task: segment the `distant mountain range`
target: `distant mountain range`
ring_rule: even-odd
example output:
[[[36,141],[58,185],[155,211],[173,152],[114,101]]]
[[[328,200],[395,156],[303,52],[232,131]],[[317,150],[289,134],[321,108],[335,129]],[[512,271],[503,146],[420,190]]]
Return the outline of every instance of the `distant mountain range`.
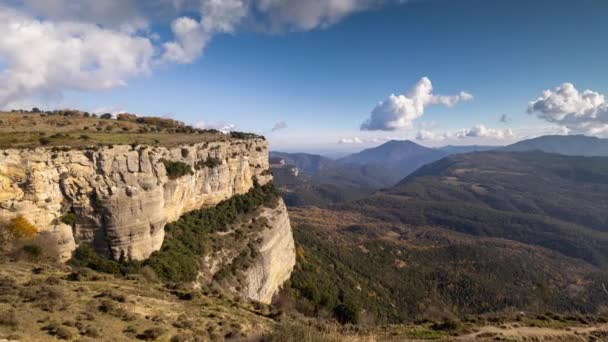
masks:
[[[473,145],[464,146],[452,145],[442,147],[438,148],[438,149],[448,153],[449,154],[467,153],[474,152],[481,152],[494,150],[503,147],[501,146],[495,146]]]
[[[495,151],[514,152],[537,151],[566,155],[593,156],[608,156],[608,139],[605,139],[576,135],[574,136],[547,136],[526,140],[507,146],[446,146],[438,148],[428,148],[410,141],[390,141],[379,146],[361,151],[336,160],[313,154],[271,152],[271,156],[284,158],[286,163],[296,165],[307,180],[307,191],[313,191],[314,195],[309,193],[307,201],[299,198],[291,203],[321,205],[326,197],[331,198],[330,203],[352,200],[371,193],[382,188],[388,188],[398,183],[413,172],[426,165],[451,155],[475,152]],[[275,180],[280,187],[284,182],[280,179]],[[293,190],[292,195],[298,197],[299,192]],[[294,180],[289,181],[292,185]]]
[[[580,135],[569,135],[567,136],[545,136],[521,141],[501,149],[503,151],[511,151],[515,152],[526,151],[540,151],[548,153],[553,153],[565,155],[592,156],[608,156],[608,139],[604,139]]]

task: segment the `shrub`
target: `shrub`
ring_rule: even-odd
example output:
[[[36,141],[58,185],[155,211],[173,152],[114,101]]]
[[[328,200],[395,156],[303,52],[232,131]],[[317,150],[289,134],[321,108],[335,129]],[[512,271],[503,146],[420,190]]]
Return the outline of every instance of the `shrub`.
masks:
[[[133,114],[123,113],[117,115],[117,120],[120,121],[126,121],[135,122],[137,118],[137,116]]]
[[[72,338],[73,335],[71,331],[66,327],[62,326],[57,323],[50,323],[50,324],[43,328],[43,329],[47,331],[49,335],[55,336],[60,339],[68,340]]]
[[[203,161],[203,160],[197,162],[195,166],[198,171],[198,169],[207,168],[214,168],[222,164],[222,162],[219,158],[215,157],[208,157],[207,159]]]
[[[17,316],[14,310],[11,309],[11,310],[0,313],[0,325],[6,326],[10,327],[14,329],[19,325],[19,320],[18,322]]]
[[[119,264],[115,262],[97,254],[93,247],[87,244],[81,244],[75,251],[73,257],[67,262],[71,265],[75,267],[87,267],[97,271],[107,273],[114,274],[118,274],[121,270]]]
[[[99,117],[102,119],[112,119],[112,114],[108,113],[104,113],[106,114],[103,114]]]
[[[162,336],[167,331],[164,329],[159,327],[156,327],[147,329],[142,333],[137,335],[137,338],[141,340],[152,341],[156,340]]]
[[[22,246],[21,250],[27,254],[29,256],[34,259],[38,259],[42,254],[43,252],[41,247],[37,245],[33,244],[27,244],[23,246]]]
[[[341,324],[345,324],[349,323],[353,324],[357,324],[359,319],[359,310],[356,306],[351,303],[339,303],[334,309],[334,316]]]
[[[68,213],[64,215],[63,215],[60,220],[61,222],[70,226],[74,227],[78,221],[78,217],[73,213]]]
[[[3,232],[0,231],[0,234],[4,235],[4,237],[16,239],[23,238],[29,238],[35,236],[39,230],[35,226],[30,223],[27,219],[20,215],[10,220],[8,224],[5,227]]]
[[[187,164],[182,162],[176,161],[167,161],[169,160],[161,160],[165,167],[168,177],[173,180],[181,177],[187,175],[192,175],[193,173],[192,168]]]
[[[251,133],[247,133],[235,131],[229,133],[232,138],[245,140],[252,139],[264,139],[264,137]]]
[[[447,319],[442,322],[438,323],[435,323],[430,327],[434,330],[443,331],[451,331],[459,329],[461,327],[461,323],[459,321],[452,319]]]
[[[46,137],[40,137],[39,139],[39,143],[44,146],[49,145],[51,143],[51,139]]]

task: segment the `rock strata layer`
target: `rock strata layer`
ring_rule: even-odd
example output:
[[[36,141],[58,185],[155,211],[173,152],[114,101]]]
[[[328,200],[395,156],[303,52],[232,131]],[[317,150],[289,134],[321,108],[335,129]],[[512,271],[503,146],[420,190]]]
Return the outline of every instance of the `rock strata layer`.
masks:
[[[254,184],[254,179],[263,185],[273,179],[269,172],[267,143],[262,139],[232,140],[197,144],[172,148],[145,146],[117,146],[86,150],[72,150],[66,151],[44,148],[29,150],[11,149],[0,151],[0,220],[6,221],[17,216],[23,216],[38,228],[40,232],[49,232],[56,236],[63,258],[69,258],[77,243],[85,242],[90,243],[100,252],[109,257],[116,259],[123,257],[131,259],[142,260],[161,247],[164,237],[164,224],[175,220],[188,211],[211,206],[236,194],[246,193]],[[175,179],[168,176],[164,161],[186,163],[193,171]],[[78,218],[73,226],[64,223],[66,215]]]

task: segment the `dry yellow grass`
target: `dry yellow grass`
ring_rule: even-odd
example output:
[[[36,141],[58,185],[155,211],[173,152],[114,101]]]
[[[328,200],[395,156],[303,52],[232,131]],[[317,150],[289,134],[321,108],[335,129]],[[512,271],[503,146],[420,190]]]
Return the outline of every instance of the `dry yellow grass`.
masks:
[[[59,146],[82,147],[94,145],[127,144],[141,144],[170,146],[228,139],[226,135],[218,133],[177,133],[171,128],[161,128],[153,125],[127,121],[76,116],[48,115],[41,113],[14,113],[0,112],[0,148],[25,148],[43,146]]]

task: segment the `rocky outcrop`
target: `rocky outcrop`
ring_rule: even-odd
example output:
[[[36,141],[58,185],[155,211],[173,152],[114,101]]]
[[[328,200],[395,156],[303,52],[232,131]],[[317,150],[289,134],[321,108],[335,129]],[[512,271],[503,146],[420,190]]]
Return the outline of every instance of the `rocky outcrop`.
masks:
[[[252,266],[247,269],[245,273],[245,285],[241,292],[243,296],[260,302],[269,304],[282,285],[289,279],[296,262],[295,246],[286,206],[281,199],[278,206],[274,209],[266,208],[262,210],[261,217],[266,218],[268,222],[268,229],[264,230],[261,235],[261,244],[257,253],[259,253]]]
[[[273,207],[261,207],[252,215],[245,215],[231,225],[228,230],[211,232],[207,239],[214,242],[207,254],[202,256],[198,277],[194,284],[196,288],[214,286],[218,286],[223,290],[263,303],[270,304],[274,296],[289,278],[296,262],[295,245],[287,209],[282,199],[279,199],[277,205]]]
[[[0,220],[7,220],[20,215],[25,217],[41,231],[48,231],[57,236],[64,257],[69,257],[77,242],[90,242],[99,252],[116,259],[123,257],[135,259],[144,259],[161,247],[164,237],[164,227],[167,222],[174,221],[186,212],[215,204],[234,195],[247,192],[254,185],[254,178],[262,185],[270,181],[267,144],[263,139],[227,140],[172,148],[145,146],[126,146],[104,147],[86,150],[64,150],[41,148],[30,150],[9,149],[0,152]],[[188,164],[193,172],[172,180],[168,175],[163,160]],[[61,221],[68,213],[78,220],[72,227]],[[270,252],[269,258],[274,258]]]

